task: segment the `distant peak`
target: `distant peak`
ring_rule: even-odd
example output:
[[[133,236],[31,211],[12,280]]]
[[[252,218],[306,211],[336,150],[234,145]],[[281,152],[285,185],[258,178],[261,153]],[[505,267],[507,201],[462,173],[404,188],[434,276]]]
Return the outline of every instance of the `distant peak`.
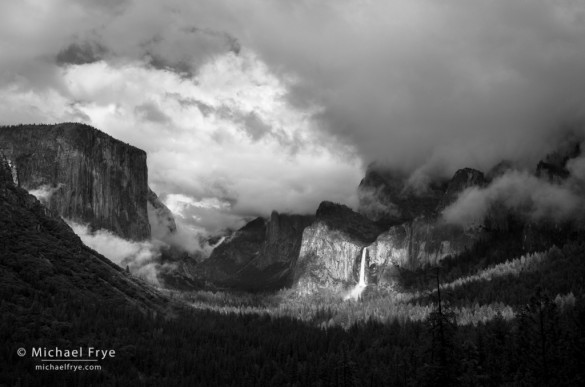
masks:
[[[461,192],[471,187],[483,187],[486,183],[486,179],[482,171],[471,168],[464,168],[456,171],[453,177],[449,182],[445,193],[438,206],[439,211],[445,208],[454,202]]]
[[[471,183],[475,181],[478,182],[483,182],[484,178],[484,174],[480,171],[472,168],[464,168],[456,171],[452,179],[451,180],[450,184],[457,182],[462,182],[467,181],[465,182]]]

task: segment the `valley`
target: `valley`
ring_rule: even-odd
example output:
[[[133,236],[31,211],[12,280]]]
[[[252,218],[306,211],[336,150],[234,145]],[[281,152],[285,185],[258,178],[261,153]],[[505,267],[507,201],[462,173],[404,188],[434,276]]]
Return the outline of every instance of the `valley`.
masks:
[[[505,179],[518,177],[514,171],[486,179],[481,172],[465,168],[421,193],[414,192],[398,175],[371,166],[357,190],[363,198],[359,212],[340,204],[323,201],[314,215],[272,214],[268,218],[256,217],[241,228],[211,238],[209,256],[193,255],[172,242],[179,229],[171,212],[143,180],[135,189],[148,193],[126,201],[122,198],[113,208],[92,199],[106,184],[117,198],[115,181],[126,175],[115,163],[108,166],[112,177],[90,179],[101,171],[79,172],[77,164],[62,163],[60,153],[52,153],[50,143],[43,152],[19,156],[17,147],[4,137],[0,150],[11,149],[8,157],[3,154],[0,171],[1,328],[3,345],[0,363],[13,366],[0,374],[0,383],[42,385],[55,383],[56,374],[31,375],[34,359],[19,359],[14,348],[100,343],[100,347],[116,347],[118,359],[101,359],[105,370],[96,376],[67,374],[64,379],[76,385],[108,384],[139,385],[150,384],[259,385],[433,385],[445,383],[452,385],[515,383],[518,378],[572,385],[583,377],[578,364],[583,357],[585,254],[583,219],[578,216],[559,219],[533,217],[534,207],[512,209],[502,202],[494,202],[485,212],[463,222],[449,222],[444,213],[451,211],[470,193],[485,192]],[[142,208],[150,223],[151,237],[134,242],[115,218],[132,213],[123,208]],[[563,160],[544,177],[533,177],[545,189],[575,190],[564,170],[569,160],[581,157],[579,152]],[[68,124],[64,126],[28,128],[32,133],[63,130],[65,140],[78,131],[100,138],[96,129]],[[98,251],[104,240],[131,255],[113,261],[83,244],[88,236]],[[53,157],[58,163],[37,173],[27,166],[37,163],[38,154],[46,165]],[[85,196],[70,190],[71,179],[88,182]],[[74,220],[86,215],[89,222],[78,237],[81,227],[63,222],[65,216]],[[74,153],[84,169],[93,162],[78,149]],[[47,186],[64,196],[43,196],[38,193]],[[81,214],[66,201],[83,203]],[[537,337],[546,337],[547,347],[539,349]],[[548,358],[523,356],[530,350]],[[117,225],[108,231],[100,228],[103,223]],[[194,362],[199,372],[188,371]],[[147,267],[154,276],[144,276]],[[551,182],[564,176],[560,184]]]
[[[178,299],[199,310],[207,310],[225,314],[263,314],[273,317],[292,317],[320,327],[338,326],[348,329],[355,324],[364,324],[370,321],[386,324],[395,322],[424,321],[437,307],[437,290],[430,285],[401,290],[382,289],[365,287],[359,297],[347,299],[354,290],[348,289],[344,294],[326,289],[310,295],[304,295],[289,289],[279,291],[275,293],[245,293],[226,290],[211,291],[207,290],[188,292],[166,291],[170,298]],[[460,277],[451,282],[440,285],[443,296],[444,308],[452,310],[458,325],[476,325],[501,317],[508,321],[513,320],[533,295],[534,289],[546,289],[560,309],[574,307],[576,300],[574,291],[584,286],[585,266],[578,255],[572,255],[583,247],[577,242],[572,242],[562,250],[555,248],[543,253],[535,253],[489,267],[475,274]],[[437,269],[430,269],[418,274],[428,282],[434,282]]]
[[[0,1],[0,387],[585,387],[585,67],[585,2],[576,0],[534,1],[331,0],[271,1],[245,0],[95,1]]]

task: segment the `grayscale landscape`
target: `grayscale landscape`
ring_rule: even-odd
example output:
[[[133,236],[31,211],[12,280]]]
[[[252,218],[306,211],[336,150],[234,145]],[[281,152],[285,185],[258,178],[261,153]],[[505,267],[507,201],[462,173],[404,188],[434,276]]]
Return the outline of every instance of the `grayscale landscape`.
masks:
[[[570,0],[465,2],[328,0],[270,1],[248,0],[92,1],[52,0],[0,3],[0,386],[576,386],[585,384],[585,51],[585,4]]]

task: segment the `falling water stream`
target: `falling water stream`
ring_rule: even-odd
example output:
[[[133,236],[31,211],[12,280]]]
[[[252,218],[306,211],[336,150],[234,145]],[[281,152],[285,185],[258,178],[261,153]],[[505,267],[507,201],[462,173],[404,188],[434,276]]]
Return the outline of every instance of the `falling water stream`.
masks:
[[[366,265],[367,247],[362,250],[361,264],[360,266],[359,281],[352,291],[344,298],[346,300],[351,299],[358,300],[361,294],[366,286],[366,280],[365,269]]]
[[[359,277],[359,281],[358,286],[364,287],[366,286],[365,277],[365,268],[366,260],[367,248],[364,248],[362,252],[361,264]]]

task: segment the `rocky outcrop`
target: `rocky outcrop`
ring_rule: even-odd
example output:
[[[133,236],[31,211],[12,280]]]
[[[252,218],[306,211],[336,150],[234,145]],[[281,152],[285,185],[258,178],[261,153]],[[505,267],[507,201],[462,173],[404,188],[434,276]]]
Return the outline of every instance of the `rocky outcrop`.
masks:
[[[368,247],[371,265],[375,265],[376,269],[392,266],[399,266],[414,269],[427,265],[436,265],[441,260],[448,256],[454,256],[471,247],[480,239],[483,233],[481,229],[475,230],[465,230],[459,226],[446,224],[437,219],[431,220],[420,218],[411,222],[390,228],[387,232],[381,234],[373,244]]]
[[[490,169],[487,173],[485,177],[487,182],[491,182],[495,179],[504,175],[510,171],[515,170],[520,168],[512,162],[508,160],[503,160],[498,163]]]
[[[340,286],[356,282],[358,278],[361,253],[363,248],[375,241],[377,236],[383,232],[383,228],[356,212],[343,205],[323,201],[319,207],[315,222],[304,230],[298,259],[294,271],[294,282],[297,289],[303,293],[309,293],[320,287],[331,287]]]
[[[142,240],[150,238],[150,227],[147,214],[148,178],[145,152],[115,139],[96,129],[82,124],[67,123],[56,125],[23,125],[0,128],[0,150],[9,161],[14,179],[17,185],[37,195],[49,209],[68,219],[90,225],[92,229],[107,229],[127,239]]]
[[[228,239],[214,250],[209,258],[206,262],[209,265],[226,262],[234,266],[241,266],[254,260],[259,257],[266,240],[266,220],[260,217],[251,221],[231,235]]]
[[[302,244],[299,258],[294,271],[294,283],[299,290],[304,293],[309,293],[320,287],[334,287],[346,283],[352,282],[352,275],[365,244],[355,240],[345,233],[330,228],[323,222],[318,222],[306,228],[303,234]]]
[[[445,192],[440,200],[437,210],[440,212],[448,206],[456,201],[459,195],[468,188],[473,187],[482,188],[487,182],[483,173],[477,170],[469,168],[465,168],[456,171],[453,177],[448,184]]]
[[[165,204],[161,202],[157,195],[149,187],[148,191],[147,202],[147,210],[149,223],[151,227],[151,233],[153,237],[160,240],[164,240],[168,235],[176,233],[177,227],[172,213]]]
[[[298,258],[304,228],[312,222],[313,216],[290,215],[273,212],[269,219],[257,218],[250,222],[227,238],[217,247],[213,251],[208,259],[197,268],[202,278],[218,286],[251,290],[260,290],[275,289],[291,285],[292,269]]]
[[[373,164],[368,167],[365,177],[360,183],[358,189],[359,206],[358,211],[369,219],[387,227],[410,221],[419,216],[433,216],[438,204],[444,193],[445,185],[442,181],[432,182],[425,187],[416,188],[408,182],[408,176],[400,171],[388,169]]]
[[[550,153],[542,160],[537,164],[536,173],[537,177],[546,179],[551,182],[556,183],[561,183],[569,177],[570,173],[566,167],[569,160],[579,156],[581,151],[580,146],[580,142],[574,139],[571,141],[567,141],[561,145],[554,151]]]
[[[379,225],[360,214],[352,210],[347,206],[326,201],[324,201],[319,206],[316,212],[316,221],[325,224],[329,229],[336,230],[350,236],[351,239],[357,241],[362,244],[368,244],[375,240],[378,235],[383,231],[384,227]]]
[[[290,268],[296,259],[300,251],[303,231],[311,222],[313,218],[312,216],[289,215],[282,215],[273,211],[270,218],[266,224],[266,235],[262,250],[254,264],[260,269],[265,269],[273,265],[284,265]]]

